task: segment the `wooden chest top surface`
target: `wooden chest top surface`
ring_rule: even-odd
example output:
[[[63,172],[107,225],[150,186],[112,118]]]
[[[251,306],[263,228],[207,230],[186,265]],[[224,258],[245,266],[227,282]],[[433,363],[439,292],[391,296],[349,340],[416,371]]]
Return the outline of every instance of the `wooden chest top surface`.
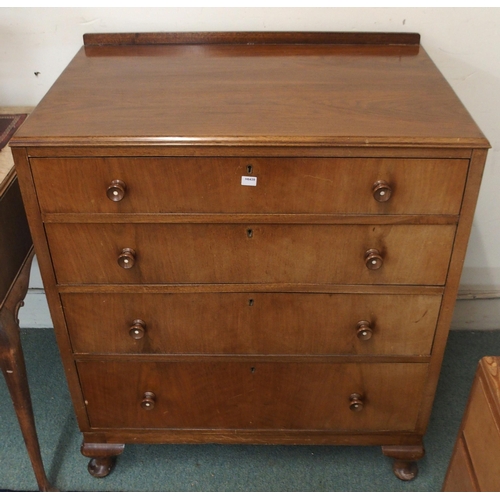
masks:
[[[209,36],[192,39],[188,34],[154,34],[142,42],[119,35],[87,35],[87,41],[15,137],[12,145],[142,144],[277,145],[316,145],[395,146],[408,145],[462,147],[489,147],[487,141],[440,72],[419,44],[409,44],[397,34],[387,34],[387,40],[360,35],[343,39],[339,34],[311,35],[311,41],[295,40],[293,34],[277,34],[271,43],[255,41],[249,33],[233,33],[216,43],[211,43]]]

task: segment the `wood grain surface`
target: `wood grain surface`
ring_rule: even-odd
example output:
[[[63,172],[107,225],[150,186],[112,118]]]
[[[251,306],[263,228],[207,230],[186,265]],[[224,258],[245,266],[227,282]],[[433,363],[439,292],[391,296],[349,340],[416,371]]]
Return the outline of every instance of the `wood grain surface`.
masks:
[[[386,284],[441,285],[445,283],[455,232],[454,225],[424,225],[372,226],[368,225],[204,224],[102,224],[46,224],[46,230],[58,283],[62,284],[223,283],[281,283]],[[371,248],[380,250],[384,263],[380,269],[371,271],[365,265],[365,253]],[[117,262],[120,255],[125,248],[134,249],[136,256],[134,266],[124,270]]]
[[[378,45],[286,44],[165,45],[140,45],[94,46],[82,48],[38,106],[13,140],[12,145],[102,145],[106,144],[239,145],[379,145],[409,146],[488,147],[488,143],[468,113],[422,47],[399,45]]]
[[[78,369],[86,397],[92,428],[209,428],[236,429],[240,428],[267,429],[319,429],[373,431],[411,431],[414,427],[419,406],[421,389],[427,372],[427,364],[390,364],[278,363],[218,362],[136,363],[132,372],[129,362],[78,362]],[[354,412],[349,408],[351,393],[362,393],[365,405],[362,411]],[[153,410],[143,410],[141,403],[145,392],[152,392],[157,396]]]
[[[34,158],[31,162],[42,212],[47,213],[162,213],[329,214],[459,214],[468,166],[468,160],[365,158],[184,158],[148,158]],[[374,198],[373,185],[382,180],[388,184],[393,193],[387,202],[379,202]],[[124,194],[122,200],[113,202],[107,196],[107,189],[115,179],[124,183]],[[242,178],[255,178],[255,186],[242,185]]]
[[[404,355],[411,356],[430,355],[441,298],[433,295],[332,294],[286,293],[229,293],[111,294],[95,293],[91,294],[63,294],[62,301],[75,353],[178,354],[272,354],[315,355],[321,354]],[[143,338],[136,340],[130,336],[129,331],[136,318],[145,321],[145,333]],[[367,320],[373,333],[368,340],[359,339],[357,323]]]

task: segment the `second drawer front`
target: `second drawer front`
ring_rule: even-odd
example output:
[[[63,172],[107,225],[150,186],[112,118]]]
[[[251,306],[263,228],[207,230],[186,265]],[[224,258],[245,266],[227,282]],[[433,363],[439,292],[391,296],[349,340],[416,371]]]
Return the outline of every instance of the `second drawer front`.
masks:
[[[422,363],[404,364],[298,363],[207,362],[109,362],[89,361],[77,363],[91,426],[96,428],[164,428],[255,429],[311,429],[343,431],[410,431],[414,429],[428,366]],[[362,411],[352,411],[352,394],[360,394],[362,401]]]
[[[354,354],[379,355],[429,355],[441,301],[441,296],[411,295],[267,293],[204,293],[148,294],[119,293],[115,294],[61,294],[62,301],[74,351],[78,353],[145,353],[168,354],[196,353],[205,354]]]
[[[104,224],[46,224],[46,230],[58,282],[62,284],[81,283],[326,283],[353,284],[416,284],[443,285],[445,281],[455,233],[455,225],[399,225],[395,226],[347,225],[311,225],[175,224]],[[366,260],[366,252],[374,248],[380,255],[380,259]],[[382,264],[378,269],[369,269],[372,262]]]

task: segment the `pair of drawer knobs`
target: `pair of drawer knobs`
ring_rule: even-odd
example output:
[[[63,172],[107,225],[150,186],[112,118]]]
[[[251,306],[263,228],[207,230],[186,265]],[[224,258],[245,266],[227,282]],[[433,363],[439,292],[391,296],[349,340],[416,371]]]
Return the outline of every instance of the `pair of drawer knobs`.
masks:
[[[378,249],[370,249],[365,252],[364,258],[366,267],[370,270],[377,270],[381,268],[383,264],[383,258]],[[117,260],[119,265],[124,269],[128,269],[132,268],[135,264],[136,260],[136,252],[131,248],[123,248]]]
[[[357,323],[356,327],[357,335],[358,339],[366,341],[372,338],[373,332],[372,326],[369,321],[362,320]],[[146,332],[146,323],[140,319],[135,319],[129,329],[129,334],[133,339],[138,340],[142,339]]]
[[[141,408],[145,410],[153,410],[155,406],[156,401],[156,397],[155,393],[150,391],[146,391],[143,395],[141,403]],[[350,400],[349,409],[352,411],[357,412],[361,411],[364,407],[364,403],[363,398],[359,393],[354,393],[350,395],[349,402]]]
[[[389,201],[392,195],[392,188],[386,181],[380,180],[375,182],[372,188],[372,192],[373,196],[376,201],[381,203]],[[107,196],[110,200],[114,202],[118,202],[122,200],[125,196],[127,188],[125,183],[121,180],[116,179],[112,181],[108,187],[106,192]]]

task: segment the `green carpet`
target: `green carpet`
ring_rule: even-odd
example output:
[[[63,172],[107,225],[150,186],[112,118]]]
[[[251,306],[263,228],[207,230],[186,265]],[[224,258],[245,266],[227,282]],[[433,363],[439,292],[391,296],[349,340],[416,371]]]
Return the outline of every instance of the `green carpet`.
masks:
[[[104,479],[91,478],[86,469],[88,460],[79,453],[81,441],[52,330],[35,329],[24,331],[22,337],[42,455],[49,480],[61,491],[81,492],[94,491],[118,492],[123,491],[259,491],[300,492],[317,491],[358,492],[381,491],[407,492],[440,491],[478,361],[484,355],[500,355],[500,332],[454,332],[450,334],[433,412],[425,441],[427,455],[419,463],[419,476],[412,482],[403,482],[395,478],[391,469],[392,461],[382,455],[380,447],[193,445],[126,445],[124,453],[118,458],[116,469]],[[0,376],[0,490],[36,491],[37,487],[4,380]]]

